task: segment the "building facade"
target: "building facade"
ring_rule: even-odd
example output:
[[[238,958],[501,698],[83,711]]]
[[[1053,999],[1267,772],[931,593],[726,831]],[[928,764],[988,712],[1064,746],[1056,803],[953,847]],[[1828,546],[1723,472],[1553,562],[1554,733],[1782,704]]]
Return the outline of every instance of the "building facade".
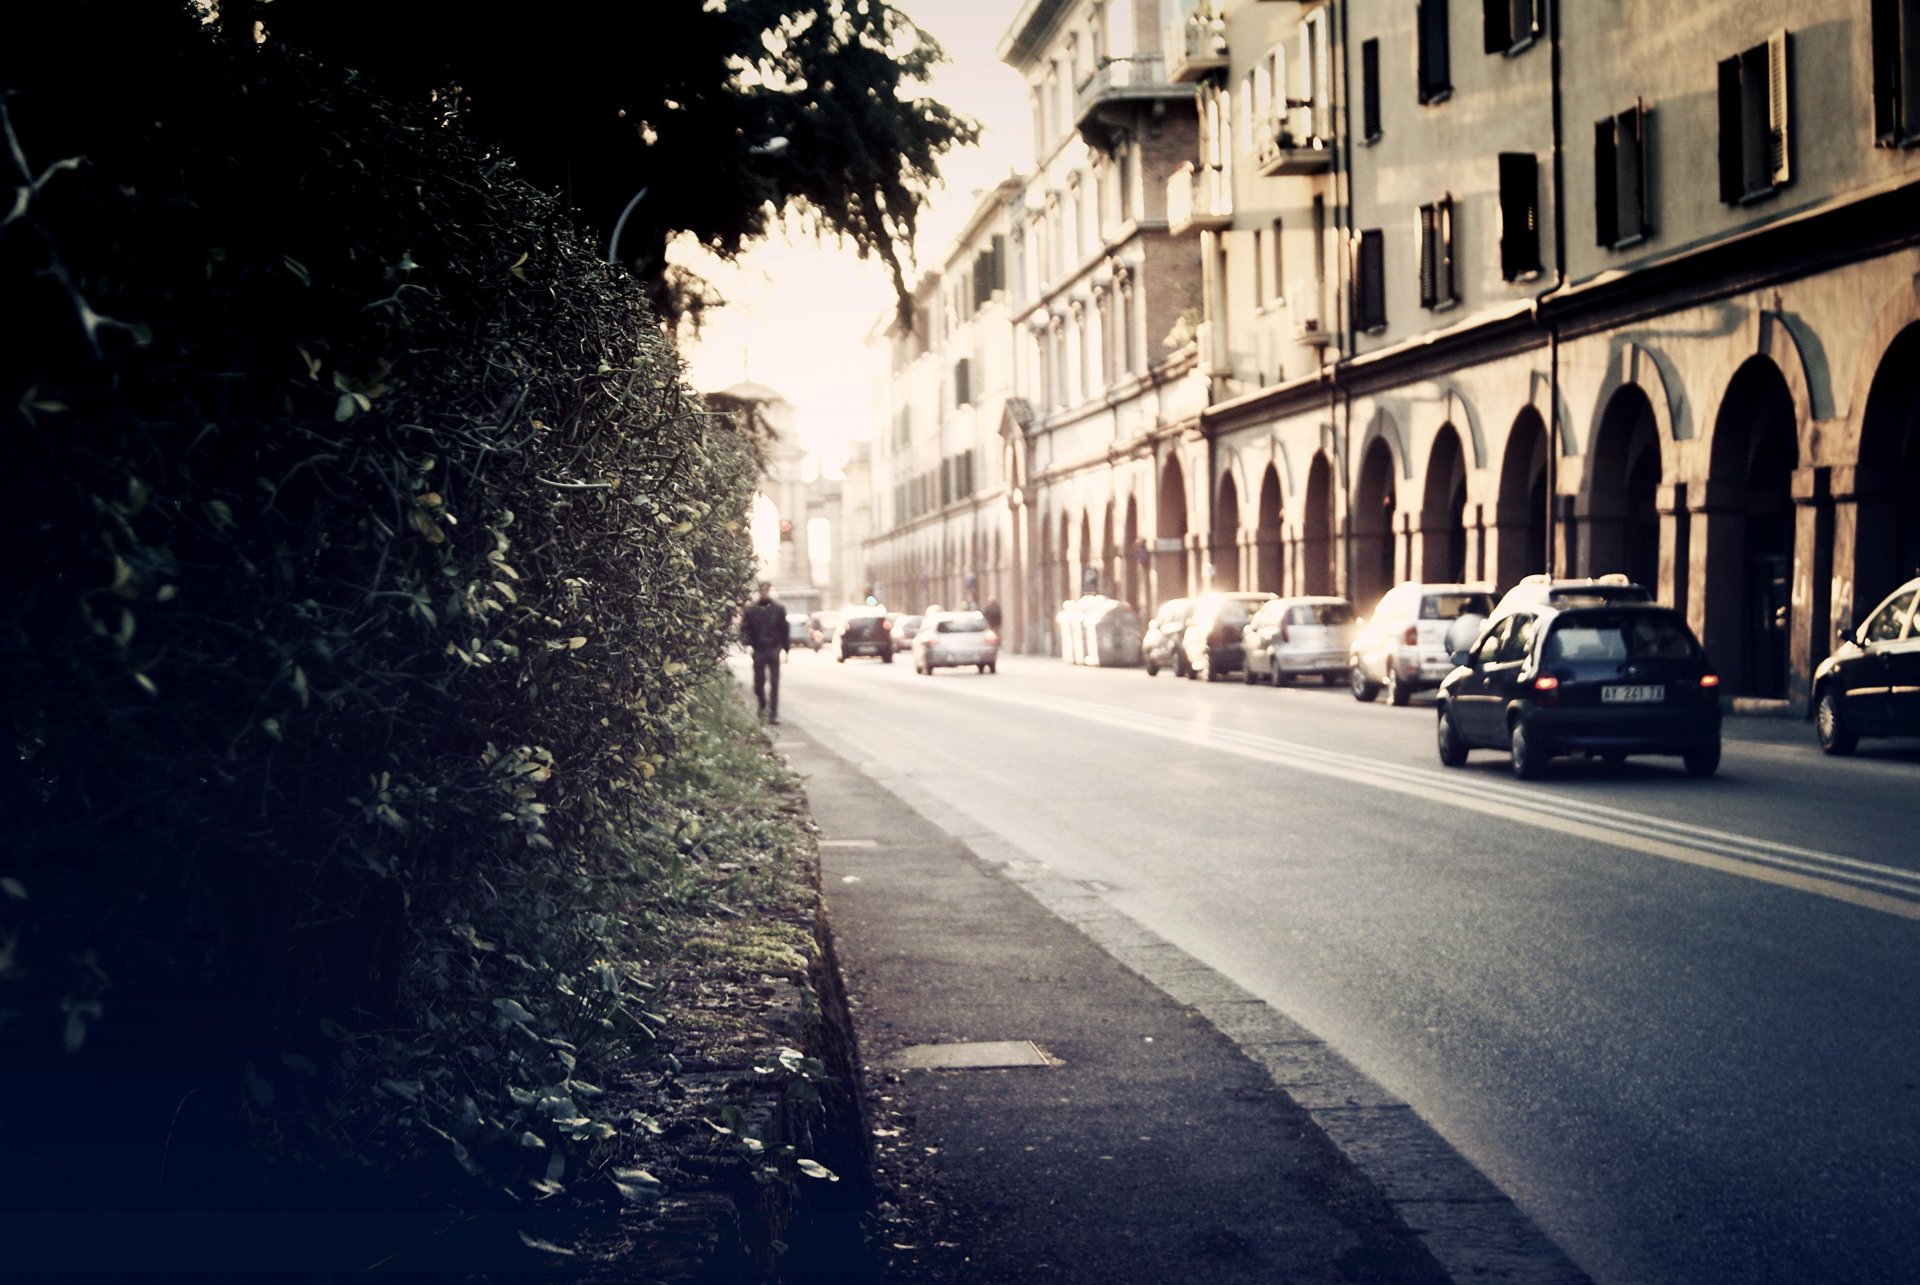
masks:
[[[1363,612],[1399,579],[1484,579],[1503,586],[1535,570],[1580,575],[1624,570],[1688,615],[1735,697],[1804,712],[1812,669],[1846,627],[1920,564],[1920,196],[1920,3],[1910,0],[1700,0],[1682,12],[1645,0],[1586,5],[1536,0],[1166,0],[1159,14],[1169,78],[1191,88],[1193,135],[1168,185],[1169,236],[1202,269],[1186,402],[1162,395],[1147,430],[1157,482],[1128,492],[1152,541],[1152,575],[1121,587],[1144,606],[1201,586],[1346,593]]]

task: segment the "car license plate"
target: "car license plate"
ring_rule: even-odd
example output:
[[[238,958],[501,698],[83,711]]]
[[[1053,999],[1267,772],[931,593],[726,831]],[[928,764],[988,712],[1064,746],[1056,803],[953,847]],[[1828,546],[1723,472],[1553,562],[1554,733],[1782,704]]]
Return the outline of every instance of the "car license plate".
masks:
[[[1601,693],[1602,703],[1657,703],[1663,701],[1665,696],[1665,689],[1663,685],[1613,685],[1603,687]]]

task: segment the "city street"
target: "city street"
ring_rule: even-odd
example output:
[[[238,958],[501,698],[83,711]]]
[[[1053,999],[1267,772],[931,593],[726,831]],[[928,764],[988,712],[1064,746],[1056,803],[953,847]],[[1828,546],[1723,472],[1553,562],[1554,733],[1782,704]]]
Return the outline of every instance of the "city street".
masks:
[[[1076,882],[1311,1032],[1412,1107],[1603,1285],[1669,1282],[1888,1282],[1920,1280],[1920,1009],[1914,961],[1920,926],[1920,846],[1911,837],[1920,752],[1911,742],[1868,743],[1853,760],[1824,759],[1803,722],[1729,719],[1720,775],[1693,781],[1675,760],[1555,761],[1539,783],[1514,781],[1504,755],[1476,750],[1463,770],[1437,764],[1430,696],[1404,709],[1356,703],[1343,687],[1206,684],[1005,654],[995,676],[957,669],[921,677],[904,654],[891,665],[795,650],[784,671],[782,720],[955,813],[1002,852]]]

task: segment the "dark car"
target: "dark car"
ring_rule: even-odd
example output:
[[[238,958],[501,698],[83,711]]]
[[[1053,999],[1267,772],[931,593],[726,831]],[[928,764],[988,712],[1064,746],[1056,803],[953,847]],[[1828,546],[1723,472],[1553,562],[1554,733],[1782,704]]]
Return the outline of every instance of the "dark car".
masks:
[[[1878,605],[1837,651],[1816,668],[1813,681],[1814,721],[1819,744],[1828,754],[1851,754],[1860,736],[1920,735],[1920,619],[1915,618],[1916,601],[1920,599],[1920,578],[1901,586]]]
[[[1153,677],[1163,668],[1172,668],[1176,677],[1184,676],[1184,664],[1180,646],[1193,606],[1193,599],[1175,598],[1164,603],[1145,627],[1141,644],[1143,665],[1148,676]]]
[[[1721,740],[1719,681],[1703,649],[1678,612],[1651,604],[1611,604],[1563,608],[1543,604],[1494,616],[1441,685],[1438,708],[1438,751],[1444,766],[1459,767],[1473,748],[1506,749],[1517,777],[1534,778],[1551,757],[1581,753],[1615,764],[1630,755],[1678,754],[1690,775],[1706,776],[1718,769]]]
[[[1181,656],[1187,677],[1210,682],[1243,669],[1245,656],[1244,631],[1257,611],[1276,595],[1263,592],[1207,594],[1195,600],[1181,644]]]
[[[888,665],[892,663],[895,650],[892,637],[893,622],[883,609],[846,611],[837,634],[840,664],[854,656],[876,656]]]

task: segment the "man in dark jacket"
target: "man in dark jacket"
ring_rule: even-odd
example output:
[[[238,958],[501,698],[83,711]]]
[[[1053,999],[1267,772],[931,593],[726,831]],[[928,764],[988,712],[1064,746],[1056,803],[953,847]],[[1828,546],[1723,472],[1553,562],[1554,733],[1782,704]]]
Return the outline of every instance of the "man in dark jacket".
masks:
[[[751,651],[753,659],[753,686],[760,714],[771,724],[778,725],[778,705],[781,662],[791,642],[785,607],[772,597],[770,583],[759,582],[759,599],[744,610],[741,626],[741,640]]]

